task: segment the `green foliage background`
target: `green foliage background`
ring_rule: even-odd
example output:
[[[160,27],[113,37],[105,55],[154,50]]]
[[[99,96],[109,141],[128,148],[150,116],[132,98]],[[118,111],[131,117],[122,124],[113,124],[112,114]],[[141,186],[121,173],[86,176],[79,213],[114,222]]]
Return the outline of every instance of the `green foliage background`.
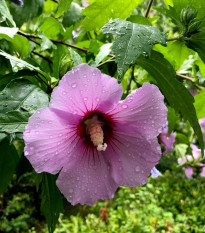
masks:
[[[197,162],[191,162],[194,169],[194,180],[188,180],[184,174],[185,162],[182,168],[177,166],[177,158],[182,158],[187,154],[192,154],[190,144],[194,142],[203,152],[204,140],[198,120],[205,117],[205,82],[205,0],[157,0],[153,1],[131,0],[89,0],[89,6],[85,8],[80,0],[24,0],[23,8],[8,0],[0,0],[0,159],[0,232],[48,232],[45,225],[47,221],[49,232],[170,232],[205,232],[204,178],[199,177],[200,170]],[[170,153],[169,157],[163,157],[158,167],[164,176],[156,179],[151,178],[147,185],[137,188],[120,188],[112,201],[98,202],[94,207],[71,207],[60,193],[55,184],[56,177],[49,174],[36,174],[23,154],[24,143],[22,139],[22,134],[30,116],[39,108],[48,106],[50,96],[53,89],[65,73],[81,63],[86,63],[94,67],[98,67],[102,72],[114,77],[121,83],[124,91],[123,98],[127,96],[131,91],[142,86],[144,82],[152,83],[158,86],[165,97],[165,101],[169,110],[168,115],[169,134],[174,129],[176,139],[174,151]],[[108,212],[108,218],[99,216],[104,207]],[[194,98],[189,92],[190,88],[198,94]]]

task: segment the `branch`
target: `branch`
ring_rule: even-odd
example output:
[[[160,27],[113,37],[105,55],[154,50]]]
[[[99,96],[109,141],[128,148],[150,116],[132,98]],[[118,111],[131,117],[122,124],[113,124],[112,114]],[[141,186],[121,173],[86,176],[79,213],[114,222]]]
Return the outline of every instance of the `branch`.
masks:
[[[69,47],[71,47],[79,50],[86,53],[88,52],[88,49],[82,48],[72,44],[59,40],[57,40],[49,38],[49,41],[50,39],[53,43],[57,43],[65,45]],[[33,39],[33,38],[37,39],[41,39],[41,38],[33,34],[25,33],[21,31],[18,31],[18,34],[23,36],[27,38],[37,44],[39,45],[41,44]]]
[[[176,75],[179,77],[190,81],[193,82],[195,81],[195,79],[184,75],[179,74],[181,73],[176,72]],[[205,88],[199,85],[194,83],[194,84],[199,90],[203,90]]]
[[[152,4],[154,0],[150,0],[148,7],[146,11],[145,17],[147,18],[151,8]]]
[[[52,60],[51,60],[47,57],[46,57],[39,53],[35,51],[32,51],[32,53],[38,56],[47,61],[51,64],[53,64]]]

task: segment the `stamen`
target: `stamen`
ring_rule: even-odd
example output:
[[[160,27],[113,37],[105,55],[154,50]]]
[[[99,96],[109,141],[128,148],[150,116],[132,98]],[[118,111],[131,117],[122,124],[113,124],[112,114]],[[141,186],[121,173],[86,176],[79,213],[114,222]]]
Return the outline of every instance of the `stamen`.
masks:
[[[107,144],[105,143],[103,144],[104,137],[102,128],[101,127],[98,123],[99,122],[92,122],[89,127],[88,130],[88,131],[90,135],[91,141],[93,142],[94,146],[96,146],[98,151],[105,151],[107,147]]]

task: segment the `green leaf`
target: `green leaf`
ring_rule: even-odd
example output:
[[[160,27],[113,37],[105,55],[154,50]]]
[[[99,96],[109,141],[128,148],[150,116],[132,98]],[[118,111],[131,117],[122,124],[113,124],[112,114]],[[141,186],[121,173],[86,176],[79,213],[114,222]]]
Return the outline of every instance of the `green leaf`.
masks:
[[[4,140],[7,136],[7,134],[5,133],[0,133],[0,142]]]
[[[10,134],[18,132],[23,132],[25,128],[25,127],[28,123],[28,119],[30,116],[30,114],[28,112],[13,111],[6,113],[0,113],[0,132],[5,132]]]
[[[0,113],[4,113],[12,111],[25,111],[29,112],[30,115],[34,113],[37,109],[45,107],[47,107],[49,103],[49,99],[47,94],[38,87],[35,85],[29,82],[28,80],[18,79],[19,80],[14,80],[9,83],[0,93]]]
[[[193,35],[191,37],[187,42],[187,46],[192,49],[198,53],[200,57],[203,61],[205,64],[205,31],[201,32],[200,32]]]
[[[196,110],[197,116],[200,119],[204,117],[205,117],[205,90],[202,91],[202,92],[198,94],[194,97],[195,101],[194,105]]]
[[[168,6],[173,6],[173,0],[164,0],[164,1],[167,7]]]
[[[120,19],[116,19],[109,22],[101,29],[104,34],[116,34],[113,44],[112,50],[116,57],[116,61],[118,68],[118,73],[122,78],[125,72],[126,72],[130,65],[134,64],[136,60],[141,54],[146,57],[150,56],[152,47],[154,42],[158,42],[166,46],[166,39],[164,35],[156,28],[149,26],[137,24],[126,21]]]
[[[5,39],[12,38],[15,36],[19,29],[15,27],[16,28],[4,27],[0,27],[0,37]]]
[[[189,145],[181,143],[176,145],[175,146],[175,151],[177,158],[185,158],[183,157],[187,154],[186,153],[188,146]]]
[[[23,60],[17,58],[7,53],[2,50],[0,50],[0,55],[1,55],[10,60],[14,73],[15,71],[16,73],[19,69],[26,68],[32,71],[36,71],[41,74],[49,81],[50,81],[50,76],[46,73],[42,71],[41,71],[39,67],[36,67],[28,63]]]
[[[152,26],[152,25],[149,20],[149,19],[141,15],[132,15],[126,20],[132,22],[132,23],[136,23],[145,25]]]
[[[19,6],[13,3],[12,2],[10,6],[11,14],[12,14],[15,21],[18,27],[21,27],[23,24],[24,23],[29,21],[32,20],[38,16],[42,13],[43,9],[44,0],[23,0],[24,4],[23,7],[19,7]]]
[[[71,48],[69,48],[71,59],[76,66],[83,63],[82,57],[75,51]]]
[[[30,50],[31,46],[27,38],[24,37],[19,35],[15,35],[13,39],[10,40],[11,46],[13,50],[18,52],[20,56],[24,58],[25,57],[30,53]]]
[[[41,199],[42,197],[41,209],[43,212],[45,216],[48,223],[48,227],[49,233],[53,233],[54,229],[55,231],[55,226],[57,222],[59,215],[63,208],[63,202],[62,197],[59,190],[56,185],[56,176],[47,173],[43,173],[42,186],[42,192]]]
[[[156,80],[161,91],[168,101],[170,106],[174,108],[176,112],[180,112],[184,118],[184,119],[189,121],[195,132],[198,137],[198,140],[201,147],[203,154],[203,138],[200,126],[199,125],[195,109],[193,104],[194,100],[193,96],[189,92],[176,78],[176,74],[175,71],[169,62],[158,52],[152,51],[152,55],[149,59],[139,58],[137,61],[137,63],[150,73]]]
[[[174,66],[176,70],[180,70],[179,69],[184,62],[185,60],[189,58],[189,55],[193,54],[193,51],[188,48],[187,47],[184,42],[178,41],[176,41],[172,42],[168,42],[166,48],[160,45],[155,45],[153,49],[163,54],[166,59]]]
[[[42,24],[40,26],[40,31],[42,31],[45,35],[46,37],[54,39],[58,39],[58,35],[61,34],[63,34],[64,30],[63,32],[63,28],[62,26],[56,19],[51,17],[48,17],[44,19]]]
[[[84,18],[82,14],[81,13],[83,8],[76,3],[72,2],[69,9],[67,13],[65,13],[63,17],[63,21],[62,23],[65,27],[69,27],[77,22],[78,22]]]
[[[86,16],[84,20],[83,19],[82,27],[86,29],[88,31],[94,30],[98,28],[100,28],[112,18],[113,19],[117,18],[126,19],[131,13],[142,1],[143,0],[134,0],[136,1],[130,0],[125,0],[127,1],[121,0],[98,0],[91,4],[82,11],[82,14]]]
[[[73,0],[60,0],[59,3],[58,9],[55,15],[56,18],[60,17],[62,15],[66,12],[67,12],[69,8],[72,1]]]
[[[50,40],[49,40],[42,32],[39,36],[42,40],[40,47],[41,52],[46,50],[49,49],[54,48],[52,49],[57,49],[57,46]]]
[[[0,183],[0,196],[2,192],[5,191],[8,185],[11,180],[17,164],[19,160],[19,158],[16,150],[14,146],[10,144],[9,143],[7,140],[3,140],[5,141],[0,142],[0,149],[1,153],[0,158],[0,178],[1,176]]]
[[[16,25],[12,17],[6,4],[5,0],[0,0],[0,15],[4,17],[2,18],[8,19],[12,26],[16,27]]]
[[[95,59],[95,66],[97,66],[104,58],[108,56],[111,51],[111,48],[110,48],[112,45],[112,43],[107,43],[109,44],[105,44],[100,47],[100,50]]]

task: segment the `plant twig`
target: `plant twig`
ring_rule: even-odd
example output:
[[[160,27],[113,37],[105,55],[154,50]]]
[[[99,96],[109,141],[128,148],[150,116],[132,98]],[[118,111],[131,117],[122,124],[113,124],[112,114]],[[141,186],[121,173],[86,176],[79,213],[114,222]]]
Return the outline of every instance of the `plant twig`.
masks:
[[[112,57],[105,61],[97,65],[97,69],[98,68],[110,62],[112,62],[115,57],[116,56],[112,56]]]
[[[151,8],[152,4],[154,0],[150,0],[149,5],[148,3],[148,7],[146,11],[145,17],[147,18]]]
[[[46,57],[39,53],[35,51],[32,51],[32,53],[38,56],[47,61],[51,64],[53,63],[52,60],[51,60],[47,57]]]
[[[179,77],[190,81],[193,82],[195,81],[195,79],[181,74],[177,72],[176,71],[176,75]],[[199,90],[203,90],[205,88],[199,85],[194,83],[194,84]]]
[[[68,43],[64,41],[54,39],[50,38],[48,39],[50,40],[54,43],[57,43],[65,45],[69,47],[71,47],[79,50],[86,53],[88,52],[88,49],[79,47],[75,45]],[[39,45],[41,44],[33,39],[33,38],[40,39],[41,39],[41,38],[33,34],[25,33],[21,31],[18,31],[18,34],[23,36],[27,38],[37,44]]]

